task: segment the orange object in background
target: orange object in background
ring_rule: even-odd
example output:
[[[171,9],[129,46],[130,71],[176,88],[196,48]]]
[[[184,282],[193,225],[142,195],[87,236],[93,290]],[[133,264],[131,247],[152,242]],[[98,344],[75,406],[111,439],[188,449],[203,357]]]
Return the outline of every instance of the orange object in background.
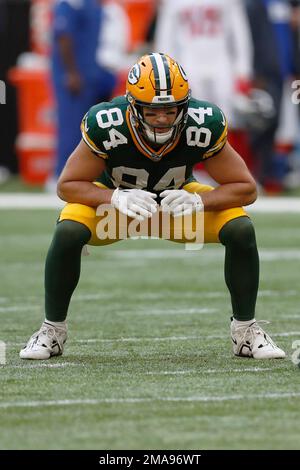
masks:
[[[16,142],[16,148],[19,160],[19,169],[20,175],[23,181],[31,185],[44,185],[52,173],[53,169],[54,152],[53,143],[53,139],[50,135],[31,133],[24,133],[18,135]]]
[[[54,100],[50,82],[49,71],[45,63],[40,64],[41,59],[47,62],[50,48],[51,12],[55,0],[31,0],[31,19],[30,24],[32,52],[25,54],[19,65],[10,71],[8,78],[17,87],[18,103],[19,132],[16,142],[16,149],[19,160],[20,176],[28,184],[44,184],[51,175],[54,164],[54,158],[56,142],[56,132],[54,122]],[[157,0],[119,0],[128,15],[131,27],[129,50],[133,51],[143,44],[151,21],[155,12]],[[125,94],[125,86],[128,70],[120,72],[114,95]]]
[[[148,31],[149,26],[154,15],[156,6],[157,0],[123,0],[122,4],[129,18],[130,23],[131,27],[131,32],[130,49],[133,50],[137,47],[144,43],[146,35]]]
[[[41,185],[45,183],[52,173],[56,143],[56,133],[54,121],[54,101],[50,81],[48,63],[48,57],[50,50],[51,24],[51,10],[55,0],[31,0],[30,15],[30,33],[32,53],[26,53],[21,55],[18,60],[18,65],[9,71],[8,78],[12,84],[17,88],[19,132],[16,141],[16,149],[19,162],[19,168],[20,176],[24,182],[33,185],[37,184]]]
[[[130,25],[130,32],[129,51],[134,53],[140,47],[145,43],[147,33],[156,11],[157,0],[118,0],[124,9],[128,17]],[[126,90],[126,82],[129,69],[127,67],[126,70],[121,70],[119,73],[116,86],[112,96],[117,96],[125,94]],[[141,54],[137,53],[136,61]],[[132,64],[134,64],[134,55]]]
[[[44,184],[52,172],[56,140],[55,136],[55,132],[52,90],[49,80],[49,73],[47,68],[43,69],[29,69],[21,67],[17,67],[10,70],[8,78],[17,88],[19,120],[19,133],[16,142],[16,149],[19,160],[20,174],[23,181],[30,184]]]

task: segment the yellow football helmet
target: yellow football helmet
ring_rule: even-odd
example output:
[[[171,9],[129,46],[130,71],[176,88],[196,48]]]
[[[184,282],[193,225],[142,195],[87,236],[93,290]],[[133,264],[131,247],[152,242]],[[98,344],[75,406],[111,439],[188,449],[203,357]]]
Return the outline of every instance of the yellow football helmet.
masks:
[[[141,57],[137,63],[133,65],[128,75],[126,87],[126,96],[130,105],[129,109],[137,128],[146,138],[154,143],[163,144],[175,140],[185,126],[188,115],[188,105],[191,94],[187,78],[183,69],[177,62],[167,55],[162,53],[150,53]],[[143,107],[174,107],[178,107],[176,119],[172,126],[167,128],[166,132],[159,135],[155,133],[155,129],[145,122],[143,115]]]

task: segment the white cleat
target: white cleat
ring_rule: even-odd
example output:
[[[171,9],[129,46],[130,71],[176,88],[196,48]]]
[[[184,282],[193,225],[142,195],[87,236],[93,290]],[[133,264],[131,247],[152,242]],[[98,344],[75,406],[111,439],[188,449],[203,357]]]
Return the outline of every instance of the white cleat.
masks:
[[[285,352],[276,345],[270,337],[259,325],[259,323],[270,323],[263,320],[259,322],[254,320],[249,326],[236,326],[234,321],[232,318],[231,325],[231,337],[233,345],[233,351],[236,356],[251,357],[258,359],[272,359],[285,358],[286,356]]]
[[[61,328],[57,328],[51,325],[46,322],[44,322],[39,330],[32,335],[27,344],[19,353],[20,358],[24,359],[43,360],[48,359],[52,356],[57,356],[62,355],[64,349],[64,345],[67,339],[67,326]]]

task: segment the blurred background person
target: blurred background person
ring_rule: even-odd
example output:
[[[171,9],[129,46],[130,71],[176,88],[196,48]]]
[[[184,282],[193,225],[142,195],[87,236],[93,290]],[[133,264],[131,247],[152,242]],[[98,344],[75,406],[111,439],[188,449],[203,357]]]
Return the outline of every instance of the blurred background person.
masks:
[[[180,63],[189,77],[193,96],[198,99],[204,98],[217,104],[223,111],[228,118],[229,126],[233,124],[232,98],[235,91],[242,92],[248,91],[252,70],[252,48],[250,31],[243,4],[241,0],[185,0],[163,0],[160,5],[154,37],[154,49],[169,54]]]
[[[126,81],[122,74],[123,70],[127,70],[132,62],[132,57],[128,54],[130,47],[131,25],[127,14],[123,6],[123,0],[103,0],[104,21],[102,27],[99,32],[100,34],[99,41],[100,47],[97,48],[96,55],[96,61],[100,67],[104,67],[115,75],[117,82],[113,93],[116,94],[117,89],[120,86],[124,87]],[[124,80],[124,84],[119,82]]]
[[[244,0],[252,33],[254,52],[253,73],[253,86],[256,92],[260,90],[266,93],[257,94],[257,102],[252,104],[253,115],[251,119],[251,105],[249,116],[250,142],[255,161],[254,170],[254,175],[265,191],[275,193],[282,191],[284,178],[288,170],[286,154],[282,154],[283,142],[290,142],[287,150],[291,150],[295,136],[295,126],[297,118],[291,103],[290,82],[296,71],[296,65],[294,51],[294,41],[291,24],[292,18],[291,6],[288,0]],[[284,87],[286,87],[286,93],[284,96]]]
[[[244,7],[243,0],[190,0],[163,0],[158,10],[156,27],[154,33],[154,49],[169,54],[180,62],[189,77],[193,97],[210,101],[217,104],[221,108],[228,120],[229,130],[229,141],[243,157],[248,165],[250,160],[249,149],[244,143],[244,134],[239,131],[240,123],[236,118],[234,106],[234,99],[236,95],[243,95],[249,93],[252,75],[252,42],[248,19]],[[213,183],[204,172],[201,164],[195,168],[195,175],[213,185]]]
[[[291,25],[293,40],[293,52],[296,71],[296,78],[299,79],[300,77],[300,0],[289,0],[290,5],[291,9]]]
[[[99,60],[99,50],[101,50],[103,36],[102,31],[105,21],[104,3],[100,0],[56,0],[53,9],[53,34],[52,69],[57,111],[57,151],[54,176],[56,180],[63,168],[67,159],[80,140],[80,123],[84,114],[89,107],[97,102],[109,100],[116,84],[116,74],[112,68],[108,67]],[[118,36],[118,27],[115,23],[114,33]],[[114,23],[110,22],[112,28]]]
[[[297,118],[296,117],[297,125],[296,136],[294,149],[288,156],[289,171],[284,180],[285,189],[292,190],[296,189],[300,187],[300,114],[299,98],[300,68],[300,0],[290,0],[291,9],[291,23],[293,39],[293,52],[295,71],[295,83],[292,83],[292,101],[294,108],[296,108]],[[294,93],[296,89],[296,102],[294,102]],[[291,93],[291,89],[290,87],[289,94]]]

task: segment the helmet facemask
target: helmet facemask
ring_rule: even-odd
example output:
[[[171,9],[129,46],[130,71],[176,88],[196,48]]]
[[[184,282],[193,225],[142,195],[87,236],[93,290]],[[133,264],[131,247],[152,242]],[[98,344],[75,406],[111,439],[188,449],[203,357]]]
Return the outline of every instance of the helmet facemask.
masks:
[[[172,103],[163,106],[161,105],[137,104],[133,97],[126,95],[130,103],[130,109],[136,126],[138,130],[146,140],[150,142],[156,146],[163,145],[175,140],[185,127],[188,116],[188,100],[182,104]],[[170,125],[162,126],[156,125],[154,126],[146,122],[144,115],[145,107],[152,110],[156,108],[172,108],[177,107],[177,114],[174,122]],[[158,129],[165,129],[165,132],[160,133],[155,130]]]
[[[152,53],[142,57],[131,69],[128,76],[126,96],[129,102],[129,108],[131,121],[142,138],[155,146],[164,146],[176,140],[184,128],[186,124],[188,116],[188,105],[190,97],[190,91],[187,79],[181,66],[167,55],[160,53]],[[146,122],[144,115],[144,109],[171,108],[177,107],[177,114],[174,122],[170,125],[164,126],[156,125],[154,126]],[[157,129],[165,129],[165,132],[157,132]]]

